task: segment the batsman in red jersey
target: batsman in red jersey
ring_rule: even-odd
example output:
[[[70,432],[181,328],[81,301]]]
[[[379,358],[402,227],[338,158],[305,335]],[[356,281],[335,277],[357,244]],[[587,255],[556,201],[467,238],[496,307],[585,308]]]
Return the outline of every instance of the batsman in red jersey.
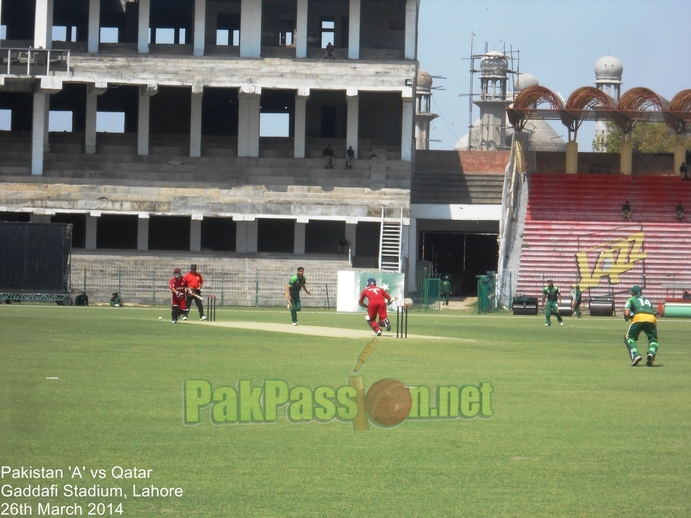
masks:
[[[392,298],[384,289],[376,286],[376,282],[374,278],[369,278],[367,282],[367,286],[362,292],[358,304],[362,307],[367,308],[367,312],[366,319],[369,326],[373,329],[377,336],[381,336],[382,332],[380,326],[384,326],[388,332],[391,330],[391,325],[387,317],[387,304],[391,302]],[[368,298],[368,304],[364,303],[364,298]]]
[[[172,310],[171,313],[173,323],[177,323],[179,315],[183,315],[183,319],[187,320],[186,312],[187,310],[186,297],[188,290],[188,283],[182,276],[180,268],[174,268],[174,276],[170,279],[169,284],[172,296],[171,301]]]

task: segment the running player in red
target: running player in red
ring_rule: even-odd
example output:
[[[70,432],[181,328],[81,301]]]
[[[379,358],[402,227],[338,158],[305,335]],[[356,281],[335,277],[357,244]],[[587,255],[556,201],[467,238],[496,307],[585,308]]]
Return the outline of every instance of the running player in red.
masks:
[[[358,304],[362,307],[367,308],[367,312],[366,319],[369,326],[373,329],[377,336],[381,336],[382,332],[380,325],[384,325],[387,331],[391,331],[391,325],[387,317],[387,304],[391,302],[392,298],[384,289],[376,286],[376,282],[374,278],[367,279],[367,286],[362,292]],[[364,298],[368,298],[368,304],[364,303]],[[377,315],[380,320],[377,322]]]
[[[171,301],[172,310],[171,313],[173,323],[177,323],[179,315],[183,315],[183,319],[187,319],[186,313],[187,309],[186,301],[186,297],[188,289],[188,283],[182,276],[180,268],[174,268],[174,276],[170,279],[169,284],[172,296]]]

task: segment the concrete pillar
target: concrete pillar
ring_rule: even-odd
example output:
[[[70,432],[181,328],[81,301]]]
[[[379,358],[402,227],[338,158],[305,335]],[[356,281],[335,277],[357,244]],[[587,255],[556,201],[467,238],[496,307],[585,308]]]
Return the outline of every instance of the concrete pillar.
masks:
[[[308,220],[302,221],[300,219],[295,223],[294,236],[294,254],[299,255],[305,255],[306,226]]]
[[[630,135],[624,137],[624,139],[621,144],[620,155],[620,174],[627,175],[632,175],[632,146],[630,138]]]
[[[50,105],[50,94],[47,94],[46,101],[44,105],[44,117],[45,123],[43,131],[44,132],[43,145],[43,149],[44,153],[50,152],[49,127]]]
[[[259,157],[260,111],[261,88],[250,85],[245,85],[240,88],[238,96],[239,102],[239,112],[238,157]]]
[[[307,30],[308,8],[308,0],[298,0],[297,9],[296,32],[296,58],[307,58]]]
[[[195,0],[194,11],[194,43],[193,56],[203,56],[205,51],[205,40],[206,18],[206,0]]]
[[[258,222],[254,219],[241,219],[236,221],[236,253],[246,253],[257,252],[258,234]]]
[[[87,49],[89,53],[98,53],[100,40],[100,0],[89,0],[88,25],[88,38]]]
[[[346,222],[345,229],[345,237],[350,243],[351,255],[355,256],[356,250],[356,235],[357,223],[350,223]]]
[[[400,248],[401,246],[400,259],[400,267],[402,272],[406,272],[409,259],[409,255],[410,251],[409,246],[409,234],[408,232],[409,226],[404,223],[401,234],[401,241]]]
[[[414,123],[415,113],[414,98],[412,94],[412,88],[404,88],[403,94],[402,113],[402,117],[401,154],[401,161],[412,161],[412,150],[414,146]]]
[[[247,233],[247,251],[255,254],[258,250],[258,222],[256,219],[248,222]]]
[[[578,174],[578,141],[569,141],[566,145],[566,163],[565,172],[568,174]]]
[[[294,158],[304,158],[306,149],[306,104],[310,93],[310,89],[301,87],[296,91],[295,108],[295,113],[294,117],[295,122],[294,135]]]
[[[191,107],[190,138],[190,157],[201,157],[202,123],[202,113],[203,85],[195,83],[192,88]]]
[[[52,48],[52,30],[53,8],[53,0],[36,0],[35,11],[34,48],[48,49]]]
[[[54,0],[48,0],[47,27],[47,35],[45,49],[53,49],[52,32],[54,13]]]
[[[137,139],[138,155],[144,156],[149,154],[150,121],[150,98],[158,92],[158,85],[153,83],[146,86],[140,87],[140,91],[138,111],[138,130]]]
[[[190,251],[195,252],[201,252],[201,229],[203,216],[200,214],[196,215],[196,214],[192,216],[190,228]]]
[[[137,250],[142,251],[147,251],[149,248],[149,214],[141,213],[138,217],[137,242]]]
[[[91,84],[87,86],[86,110],[85,133],[85,154],[95,154],[97,149],[97,103],[98,97],[107,91],[107,83]]]
[[[236,253],[247,253],[247,233],[248,229],[247,226],[247,222],[241,220],[236,220]]]
[[[90,214],[86,216],[85,241],[85,250],[97,250],[97,226],[98,216],[94,216]]]
[[[679,169],[682,163],[686,163],[686,151],[684,139],[684,134],[680,135],[676,135],[676,139],[674,145],[674,175],[679,174]],[[687,164],[687,168],[690,166]]]
[[[145,95],[139,96],[138,119],[138,133],[137,137],[138,155],[144,156],[149,154],[149,137],[150,97]]]
[[[95,154],[96,150],[97,106],[98,94],[91,92],[87,92],[86,105],[85,137],[85,154]]]
[[[417,252],[417,218],[413,217],[411,213],[410,223],[408,227],[408,278],[408,286],[415,287],[416,285],[416,274]]]
[[[240,53],[240,57],[251,57],[256,58],[261,57],[261,29],[262,7],[262,0],[242,0],[241,5]]]
[[[359,126],[359,104],[358,89],[347,89],[346,93],[347,105],[347,118],[346,141],[346,150],[348,146],[352,146],[355,153],[355,157],[358,158]]]
[[[49,98],[48,94],[38,92],[33,95],[33,110],[32,133],[31,170],[31,175],[43,175],[44,146],[47,144],[46,133],[48,125],[47,108],[49,105]]]
[[[419,0],[407,0],[406,3],[405,39],[405,59],[412,60],[416,59],[417,55],[417,34],[418,22]]]
[[[150,13],[150,0],[139,0],[138,38],[138,53],[149,53],[149,35]]]
[[[348,59],[359,59],[360,55],[359,53],[360,49],[361,13],[361,0],[350,0],[349,5],[349,38]]]

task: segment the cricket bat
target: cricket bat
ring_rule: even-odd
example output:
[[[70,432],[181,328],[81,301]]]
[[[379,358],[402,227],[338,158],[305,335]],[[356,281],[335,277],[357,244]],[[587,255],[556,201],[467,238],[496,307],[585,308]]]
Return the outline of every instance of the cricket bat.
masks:
[[[189,295],[202,301],[203,303],[203,298],[200,296],[190,291],[188,293]]]

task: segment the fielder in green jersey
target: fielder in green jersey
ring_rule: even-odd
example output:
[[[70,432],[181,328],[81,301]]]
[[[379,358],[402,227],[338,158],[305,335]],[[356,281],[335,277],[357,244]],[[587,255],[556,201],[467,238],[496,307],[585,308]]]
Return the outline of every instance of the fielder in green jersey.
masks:
[[[624,339],[631,358],[631,365],[636,366],[642,359],[637,347],[637,341],[641,331],[646,334],[648,341],[648,346],[646,362],[646,366],[652,366],[654,362],[659,345],[657,339],[657,333],[655,312],[652,304],[650,300],[642,295],[642,288],[637,285],[632,287],[630,291],[632,296],[627,300],[624,311],[624,319],[627,321],[632,320]]]
[[[550,318],[551,314],[555,315],[560,325],[563,325],[563,321],[558,310],[559,303],[561,302],[561,294],[558,287],[556,287],[550,278],[548,281],[548,286],[543,288],[543,295],[542,302],[545,307],[546,322],[545,326],[550,326],[551,324]]]
[[[291,277],[285,291],[286,297],[288,301],[288,308],[291,314],[292,325],[296,326],[298,321],[297,318],[297,312],[301,310],[300,291],[304,290],[308,295],[312,294],[306,289],[306,279],[304,276],[304,268],[300,266],[297,270],[297,274]]]
[[[449,306],[449,298],[452,293],[450,280],[448,276],[443,278],[440,287],[440,294],[442,298],[443,305]]]
[[[579,284],[573,284],[572,287],[572,309],[577,318],[581,318],[582,316],[580,306],[582,299],[582,292],[580,288]]]

